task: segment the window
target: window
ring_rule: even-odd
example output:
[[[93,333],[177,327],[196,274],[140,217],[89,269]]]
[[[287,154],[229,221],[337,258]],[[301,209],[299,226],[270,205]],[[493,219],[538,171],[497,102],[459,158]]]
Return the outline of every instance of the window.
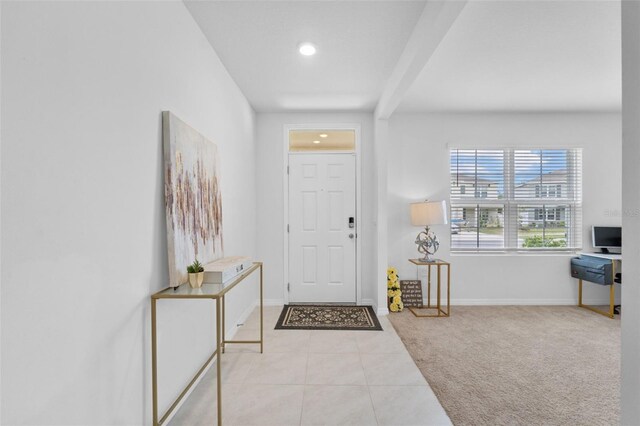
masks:
[[[315,130],[289,130],[289,152],[316,152],[320,151],[341,152],[354,152],[356,148],[356,135],[354,130],[340,130],[319,129]]]
[[[519,251],[576,250],[581,248],[581,149],[495,149],[489,150],[453,149],[450,153],[450,165],[451,185],[450,193],[451,215],[451,247],[453,251]]]
[[[544,185],[536,184],[535,189],[535,198],[561,198],[562,190],[561,191],[562,185],[559,184],[555,185]]]

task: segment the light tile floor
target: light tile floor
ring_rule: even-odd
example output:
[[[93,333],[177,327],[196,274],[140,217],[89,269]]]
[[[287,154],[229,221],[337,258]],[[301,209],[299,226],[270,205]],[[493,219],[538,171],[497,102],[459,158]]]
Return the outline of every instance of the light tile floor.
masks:
[[[258,345],[228,345],[222,360],[223,392],[223,425],[255,425],[451,425],[450,420],[386,317],[379,318],[384,331],[273,330],[282,307],[265,307],[265,342],[264,353],[260,355]],[[216,399],[215,368],[211,367],[171,421],[171,426],[216,425]],[[253,340],[260,334],[257,308],[233,338],[240,340]]]

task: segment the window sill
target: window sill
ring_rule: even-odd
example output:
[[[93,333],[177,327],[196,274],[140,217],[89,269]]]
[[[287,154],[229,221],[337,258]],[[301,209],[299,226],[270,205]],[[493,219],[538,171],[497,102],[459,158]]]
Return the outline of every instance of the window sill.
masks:
[[[581,249],[575,249],[577,250],[565,251],[539,251],[541,252],[508,251],[450,251],[450,255],[453,257],[465,257],[470,256],[479,257],[491,256],[502,257],[514,257],[533,256],[537,257],[541,256],[568,257],[574,257],[583,250]]]

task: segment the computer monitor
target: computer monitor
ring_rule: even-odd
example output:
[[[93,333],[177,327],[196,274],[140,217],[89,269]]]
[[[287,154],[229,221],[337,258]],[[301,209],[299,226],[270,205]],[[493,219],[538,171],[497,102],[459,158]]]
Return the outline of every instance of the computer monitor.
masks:
[[[593,226],[592,229],[592,239],[593,247],[599,249],[604,253],[609,253],[610,249],[620,253],[622,246],[622,227]]]

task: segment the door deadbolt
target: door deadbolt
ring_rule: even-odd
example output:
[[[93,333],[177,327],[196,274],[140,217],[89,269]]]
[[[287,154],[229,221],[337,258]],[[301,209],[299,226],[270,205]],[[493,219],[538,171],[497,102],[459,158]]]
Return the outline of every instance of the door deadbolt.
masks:
[[[354,228],[355,226],[354,217],[349,217],[348,222],[349,229],[350,228]]]

